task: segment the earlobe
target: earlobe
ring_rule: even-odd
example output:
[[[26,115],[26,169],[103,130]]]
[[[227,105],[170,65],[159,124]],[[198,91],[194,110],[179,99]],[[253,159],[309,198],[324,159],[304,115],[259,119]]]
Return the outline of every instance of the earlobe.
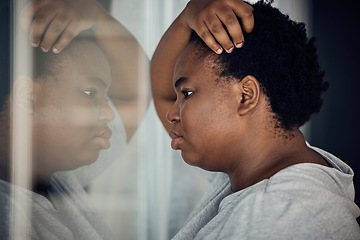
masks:
[[[14,84],[13,91],[13,97],[14,105],[19,108],[22,109],[31,114],[33,113],[34,106],[33,101],[33,81],[30,77],[26,76],[22,76],[18,78],[17,78]]]
[[[240,91],[241,95],[241,102],[240,100],[238,111],[239,115],[244,115],[251,111],[252,110],[257,106],[259,102],[260,90],[260,85],[256,78],[250,75],[249,75],[245,77],[239,82]]]

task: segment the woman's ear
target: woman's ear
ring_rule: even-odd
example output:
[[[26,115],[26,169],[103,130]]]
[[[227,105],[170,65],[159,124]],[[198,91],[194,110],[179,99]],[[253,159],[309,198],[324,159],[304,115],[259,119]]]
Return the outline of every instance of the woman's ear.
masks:
[[[246,114],[257,106],[259,102],[260,92],[260,85],[256,78],[250,75],[248,75],[242,79],[239,83],[240,92],[241,96],[240,95],[241,102],[240,100],[238,111],[239,115],[244,115]]]
[[[34,90],[33,86],[34,82],[33,81],[30,77],[26,76],[22,76],[17,78],[14,84],[13,91],[13,96],[14,106],[23,110],[31,114],[32,114],[34,110],[34,106],[33,95]]]

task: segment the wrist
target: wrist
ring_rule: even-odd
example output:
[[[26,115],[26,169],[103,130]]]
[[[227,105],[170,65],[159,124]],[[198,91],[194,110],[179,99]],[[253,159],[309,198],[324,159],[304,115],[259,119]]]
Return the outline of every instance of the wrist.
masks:
[[[188,7],[190,3],[189,1],[184,9],[180,14],[177,19],[176,21],[179,28],[185,33],[190,35],[192,31],[192,30],[189,25],[187,21]]]
[[[99,31],[101,32],[107,29],[107,28],[111,22],[112,21],[116,21],[100,4],[96,3],[93,7],[93,12],[95,17],[94,20],[94,24],[92,28],[94,32]]]

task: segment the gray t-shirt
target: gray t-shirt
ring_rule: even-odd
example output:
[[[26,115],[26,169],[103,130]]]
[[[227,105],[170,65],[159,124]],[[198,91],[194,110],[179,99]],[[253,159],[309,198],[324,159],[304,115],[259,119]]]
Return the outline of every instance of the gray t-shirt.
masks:
[[[360,214],[360,209],[354,202],[353,170],[339,159],[332,155],[320,149],[311,147],[324,157],[333,168],[327,167],[316,164],[304,163],[294,165],[280,171],[271,177],[240,191],[233,193],[227,174],[219,173],[207,192],[189,217],[186,224],[173,239],[224,239],[228,240],[235,239],[308,239],[360,239],[360,229],[356,219]]]
[[[49,199],[33,192],[7,182],[0,180],[0,239],[12,239],[10,217],[13,210],[17,209],[23,214],[22,219],[28,224],[29,230],[28,234],[29,239],[52,240],[81,240],[104,239],[113,239],[112,233],[99,214],[95,211],[95,207],[91,204],[90,199],[83,186],[85,186],[120,157],[126,146],[126,137],[124,127],[119,115],[115,111],[115,120],[108,125],[113,132],[113,134],[110,140],[111,144],[110,149],[100,152],[100,156],[96,162],[90,165],[71,171],[57,172],[52,175],[47,191]],[[28,214],[23,208],[22,201],[17,201],[12,197],[15,195],[19,197],[16,199],[26,200],[30,206]],[[111,107],[115,110],[113,105],[110,103]]]

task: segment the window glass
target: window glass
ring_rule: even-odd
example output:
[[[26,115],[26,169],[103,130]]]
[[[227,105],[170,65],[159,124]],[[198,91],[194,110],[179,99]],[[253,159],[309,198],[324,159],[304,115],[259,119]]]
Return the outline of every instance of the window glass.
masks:
[[[181,227],[210,184],[212,174],[190,166],[183,162],[179,152],[171,150],[169,137],[158,118],[150,95],[149,74],[149,61],[162,35],[187,4],[188,0],[99,0],[98,2],[110,16],[99,18],[100,24],[93,19],[91,4],[78,5],[83,1],[62,1],[77,10],[73,14],[84,18],[77,29],[85,30],[59,53],[51,53],[57,45],[36,46],[45,39],[53,43],[70,35],[58,29],[67,29],[77,19],[67,20],[72,11],[58,12],[62,8],[67,9],[64,5],[44,7],[49,1],[36,1],[31,9],[28,0],[5,1],[1,2],[1,101],[2,106],[1,175],[0,181],[1,195],[1,231],[7,239],[110,239],[170,239]],[[276,1],[279,6],[307,21],[306,1]]]

